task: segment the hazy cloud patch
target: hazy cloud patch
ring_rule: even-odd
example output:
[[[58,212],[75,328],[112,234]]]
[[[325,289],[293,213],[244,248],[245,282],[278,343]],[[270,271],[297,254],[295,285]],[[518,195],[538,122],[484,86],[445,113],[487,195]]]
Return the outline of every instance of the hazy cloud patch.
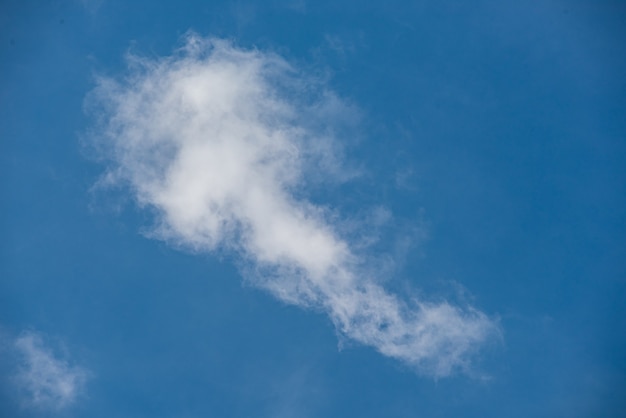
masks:
[[[89,373],[86,369],[71,363],[66,357],[57,353],[46,343],[42,334],[32,331],[22,333],[12,341],[12,345],[7,352],[15,359],[11,380],[16,391],[19,395],[19,401],[24,407],[49,410],[58,410],[66,408],[75,402],[80,394],[84,391]]]

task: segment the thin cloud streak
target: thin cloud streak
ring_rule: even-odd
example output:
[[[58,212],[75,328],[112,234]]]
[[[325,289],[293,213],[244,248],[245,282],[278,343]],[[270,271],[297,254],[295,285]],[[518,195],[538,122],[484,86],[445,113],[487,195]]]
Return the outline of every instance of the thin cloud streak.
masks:
[[[383,289],[347,238],[342,238],[330,210],[298,197],[311,173],[323,171],[331,178],[340,172],[333,150],[333,123],[354,117],[349,107],[322,85],[301,76],[284,60],[275,54],[237,48],[227,41],[189,35],[184,46],[172,56],[154,60],[130,57],[130,73],[122,82],[103,77],[87,102],[100,121],[94,143],[110,167],[102,180],[103,184],[123,184],[131,190],[140,206],[154,211],[157,223],[150,235],[180,247],[203,253],[223,249],[239,255],[248,270],[254,272],[254,282],[287,303],[325,310],[341,334],[404,362],[424,373],[442,377],[467,366],[470,354],[498,328],[485,314],[471,308],[459,308],[446,303],[430,303],[420,300],[404,301]]]
[[[23,333],[15,339],[13,344],[19,359],[16,372],[12,378],[21,395],[22,403],[26,406],[41,409],[59,410],[69,406],[76,401],[79,394],[83,392],[89,372],[80,367],[70,365],[67,361],[56,356],[50,348],[46,347],[40,334],[30,331]]]

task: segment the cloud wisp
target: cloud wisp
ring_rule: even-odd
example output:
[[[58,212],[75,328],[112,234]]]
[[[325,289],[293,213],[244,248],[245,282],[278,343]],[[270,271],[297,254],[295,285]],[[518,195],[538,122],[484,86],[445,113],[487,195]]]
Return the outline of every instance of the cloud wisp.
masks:
[[[256,283],[287,303],[324,310],[332,320],[340,334],[433,376],[444,376],[467,365],[469,355],[497,329],[493,321],[476,309],[412,299],[407,301],[386,291],[354,249],[355,245],[339,233],[339,224],[328,208],[309,202],[301,195],[310,176],[337,173],[337,160],[332,151],[337,122],[352,115],[350,109],[324,86],[301,75],[280,56],[255,50],[240,49],[227,41],[189,35],[183,48],[171,56],[155,59],[131,57],[128,75],[122,81],[102,77],[88,102],[99,121],[94,142],[110,164],[103,183],[123,184],[131,190],[140,206],[151,209],[157,219],[151,235],[177,246],[201,252],[225,250],[237,255]]]
[[[42,409],[57,410],[65,408],[75,402],[78,396],[84,389],[88,375],[87,371],[80,367],[70,365],[67,361],[56,356],[50,348],[46,347],[42,338],[37,332],[25,332],[16,338],[13,344],[19,359],[16,372],[13,377],[13,381],[21,396],[23,404],[28,407]]]

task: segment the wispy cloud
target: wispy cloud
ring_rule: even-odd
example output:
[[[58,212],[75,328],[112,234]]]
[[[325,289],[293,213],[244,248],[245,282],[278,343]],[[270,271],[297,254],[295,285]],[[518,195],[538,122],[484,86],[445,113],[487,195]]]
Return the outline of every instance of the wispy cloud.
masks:
[[[94,14],[98,12],[104,1],[105,0],[74,0],[76,1],[82,4],[82,5],[86,10],[88,12],[92,14]]]
[[[37,333],[30,331],[23,333],[14,340],[13,347],[17,355],[18,360],[13,379],[16,388],[20,394],[21,401],[24,406],[41,409],[57,410],[62,409],[74,403],[78,395],[83,391],[88,375],[87,370],[71,364],[65,359],[56,355],[51,348],[45,345],[43,337]]]
[[[466,365],[470,354],[497,328],[486,315],[470,307],[457,307],[445,302],[435,303],[415,299],[405,300],[386,291],[368,269],[366,260],[354,250],[359,246],[342,236],[336,214],[301,197],[311,174],[337,174],[337,159],[332,150],[336,129],[341,120],[354,117],[351,110],[326,87],[305,77],[276,54],[237,48],[229,42],[190,35],[183,48],[171,56],[158,59],[130,58],[129,74],[121,82],[103,77],[88,102],[100,120],[97,145],[110,163],[104,182],[125,184],[134,193],[139,205],[156,213],[156,226],[150,235],[196,252],[224,249],[238,255],[256,283],[287,303],[325,310],[341,334],[435,376],[444,376]]]

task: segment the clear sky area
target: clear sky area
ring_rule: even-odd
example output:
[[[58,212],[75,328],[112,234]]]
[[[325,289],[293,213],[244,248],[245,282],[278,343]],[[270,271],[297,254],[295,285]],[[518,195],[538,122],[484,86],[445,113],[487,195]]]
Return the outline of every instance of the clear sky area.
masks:
[[[0,417],[186,418],[213,417],[311,418],[318,417],[626,417],[626,3],[608,0],[452,1],[384,1],[236,0],[230,1],[4,0],[0,10]]]

